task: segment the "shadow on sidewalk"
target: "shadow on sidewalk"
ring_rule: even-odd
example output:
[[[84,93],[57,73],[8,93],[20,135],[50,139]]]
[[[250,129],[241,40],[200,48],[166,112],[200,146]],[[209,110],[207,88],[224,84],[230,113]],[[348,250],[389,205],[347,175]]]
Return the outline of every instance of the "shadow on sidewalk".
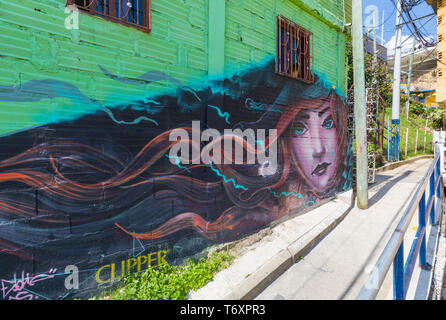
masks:
[[[389,181],[378,189],[379,189],[369,200],[369,208],[380,201],[386,193],[400,181],[404,179],[415,171],[413,170],[408,170],[400,175]],[[340,299],[344,299],[347,294],[358,280],[361,274],[362,270],[366,268],[370,258],[375,255],[380,243],[382,242],[384,237],[389,231],[392,224],[395,220],[392,220],[373,249],[371,255],[370,253],[369,258],[363,265],[361,271],[358,272],[346,290],[345,290]],[[383,177],[383,180],[378,179],[379,175],[376,176],[376,181],[380,181],[377,183],[380,184],[392,177],[388,175]],[[376,188],[376,183],[371,186]]]
[[[399,176],[389,181],[384,185],[380,187],[378,191],[369,199],[369,208],[373,206],[375,204],[393,187],[400,181],[404,179],[412,173],[415,171],[411,170],[408,170]],[[387,178],[388,179],[384,179],[384,181],[389,179]],[[387,177],[391,177],[389,176],[384,176]],[[378,179],[379,175],[377,175]],[[381,183],[383,182],[378,182]]]

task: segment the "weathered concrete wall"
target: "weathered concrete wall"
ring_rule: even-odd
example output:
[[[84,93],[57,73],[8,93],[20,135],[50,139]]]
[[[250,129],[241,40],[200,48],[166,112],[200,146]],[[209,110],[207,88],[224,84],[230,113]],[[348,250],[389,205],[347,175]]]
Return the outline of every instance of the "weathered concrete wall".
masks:
[[[351,187],[351,143],[346,136],[346,111],[343,101],[346,85],[344,21],[350,21],[351,1],[282,0],[270,1],[152,0],[152,31],[147,33],[83,13],[79,13],[79,29],[66,28],[66,20],[74,14],[65,10],[65,0],[19,1],[0,0],[0,262],[3,299],[44,299],[84,297],[112,284],[121,277],[161,263],[177,263],[213,244],[237,239],[264,227],[273,221],[291,216],[325,198]],[[307,84],[275,74],[276,18],[280,13],[313,33],[316,83]],[[172,154],[175,144],[168,136],[180,129],[191,138],[212,127],[218,134],[213,141],[187,141],[192,152],[231,139],[224,130],[252,130],[253,140],[244,152],[255,155],[255,163],[226,163],[180,160],[183,154]],[[65,280],[71,273],[65,266],[74,266],[79,277],[79,288],[68,287]],[[264,150],[273,155],[275,145],[278,167],[269,172]],[[220,155],[232,161],[234,154],[219,147],[212,147],[212,156]],[[278,133],[261,137],[260,131],[273,129]]]

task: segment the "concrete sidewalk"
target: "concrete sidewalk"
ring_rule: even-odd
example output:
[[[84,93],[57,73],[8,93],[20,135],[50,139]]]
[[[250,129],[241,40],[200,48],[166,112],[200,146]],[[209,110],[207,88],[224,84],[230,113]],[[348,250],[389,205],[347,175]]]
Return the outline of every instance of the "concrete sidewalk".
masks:
[[[196,292],[191,292],[189,300],[214,300],[264,299],[354,299],[359,291],[367,275],[366,266],[373,266],[397,223],[410,196],[415,190],[417,185],[430,165],[431,159],[422,159],[400,167],[377,174],[375,184],[370,186],[370,208],[366,210],[352,209],[352,191],[340,195],[334,199],[309,212],[279,224],[263,233],[260,240],[246,247],[230,267],[218,273],[211,282]]]
[[[264,230],[241,241],[238,247],[242,249],[236,254],[236,259],[230,267],[219,272],[209,284],[190,294],[189,300],[233,300],[252,299],[270,282],[281,274],[311,249],[316,243],[342,220],[352,208],[352,190],[338,196],[334,199],[306,213],[281,223],[269,229]]]
[[[354,208],[345,219],[312,250],[304,259],[290,268],[266,289],[258,295],[256,299],[292,299],[305,300],[312,299],[319,300],[324,299],[328,300],[355,299],[373,268],[396,227],[419,183],[427,171],[432,159],[423,159],[406,165],[378,174],[376,183],[371,186],[369,196],[369,209],[365,210]],[[378,299],[391,299],[389,292],[392,288],[388,281]],[[405,256],[407,256],[410,247],[405,238]],[[408,229],[409,233],[414,235],[416,231]]]

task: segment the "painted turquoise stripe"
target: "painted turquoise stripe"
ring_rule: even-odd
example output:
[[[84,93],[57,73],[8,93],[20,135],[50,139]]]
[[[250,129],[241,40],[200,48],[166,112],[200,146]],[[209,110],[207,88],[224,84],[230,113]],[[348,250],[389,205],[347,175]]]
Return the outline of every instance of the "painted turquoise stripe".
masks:
[[[218,169],[213,167],[212,162],[211,160],[210,162],[210,166],[211,170],[215,172],[218,176],[222,177],[225,183],[227,183],[232,182],[235,188],[238,189],[242,189],[246,191],[249,189],[245,187],[236,183],[234,179],[227,179]]]

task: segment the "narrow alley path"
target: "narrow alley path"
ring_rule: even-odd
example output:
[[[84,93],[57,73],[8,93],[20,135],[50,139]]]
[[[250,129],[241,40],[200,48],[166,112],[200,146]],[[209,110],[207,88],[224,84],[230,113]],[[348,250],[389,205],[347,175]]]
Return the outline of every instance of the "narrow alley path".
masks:
[[[420,159],[415,162],[387,171],[377,174],[375,183],[369,186],[369,209],[365,210],[353,209],[341,223],[324,238],[304,257],[285,272],[256,297],[256,299],[296,299],[300,300],[317,299],[355,299],[362,287],[369,273],[372,269],[404,212],[405,208],[419,183],[428,169],[432,159]],[[391,282],[387,278],[377,299],[391,299]],[[414,236],[417,224],[410,224],[406,238]],[[413,220],[417,220],[417,213]]]

